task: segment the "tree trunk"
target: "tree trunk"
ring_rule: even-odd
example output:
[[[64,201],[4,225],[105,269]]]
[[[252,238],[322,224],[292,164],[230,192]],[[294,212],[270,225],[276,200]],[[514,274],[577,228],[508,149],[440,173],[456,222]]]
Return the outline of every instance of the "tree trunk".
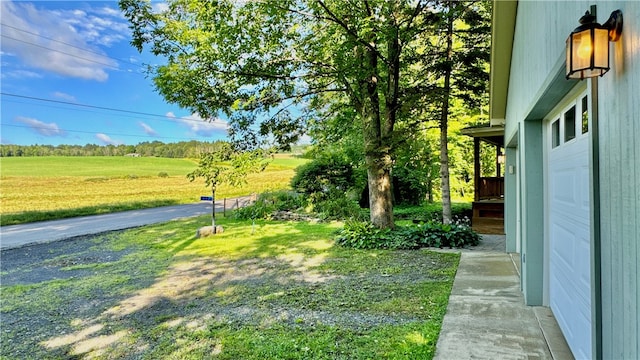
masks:
[[[370,219],[373,225],[381,229],[394,228],[391,177],[392,164],[391,159],[389,142],[389,135],[393,128],[392,123],[395,117],[395,112],[386,112],[387,119],[383,125],[381,111],[381,101],[379,95],[378,57],[374,49],[364,48],[362,54],[365,67],[369,72],[366,81],[361,84],[363,92],[361,111],[363,127],[365,158],[367,169],[369,191]]]
[[[388,155],[382,159],[377,156],[367,156],[366,159],[368,171],[369,198],[370,208],[370,220],[377,228],[394,228],[393,210],[390,163]]]
[[[442,197],[443,219],[443,223],[447,224],[452,222],[449,171],[448,148],[448,126],[449,104],[449,98],[451,91],[452,54],[453,22],[453,16],[448,13],[446,38],[447,46],[446,52],[447,54],[445,71],[444,86],[442,100],[442,107],[440,123],[440,170]],[[449,12],[451,12],[451,3],[449,6]]]

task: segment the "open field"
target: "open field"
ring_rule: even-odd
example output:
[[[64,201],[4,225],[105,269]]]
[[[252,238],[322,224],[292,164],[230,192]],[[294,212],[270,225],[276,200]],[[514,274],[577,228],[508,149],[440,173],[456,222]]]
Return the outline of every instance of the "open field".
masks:
[[[340,223],[274,222],[219,219],[226,232],[213,238],[195,239],[193,230],[209,223],[207,216],[89,237],[2,251],[2,300],[0,310],[3,325],[0,340],[0,358],[7,359],[300,359],[432,359],[460,254],[426,251],[363,251],[335,247],[332,237]]]
[[[141,208],[196,202],[203,195],[210,195],[210,191],[200,179],[190,183],[185,175],[197,167],[197,161],[184,159],[112,157],[14,157],[0,159],[0,199],[2,204],[0,210],[0,224],[4,225],[74,216],[104,213]],[[273,190],[288,188],[294,169],[307,160],[280,155],[275,158],[264,173],[249,175],[247,186],[236,188],[221,186],[216,195],[219,199]],[[162,172],[169,176],[159,176]]]

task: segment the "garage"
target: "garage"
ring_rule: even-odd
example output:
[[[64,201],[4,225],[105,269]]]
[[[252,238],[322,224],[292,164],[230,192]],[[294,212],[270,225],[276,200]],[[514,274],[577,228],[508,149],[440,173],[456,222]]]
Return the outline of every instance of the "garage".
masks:
[[[590,252],[589,151],[589,138],[588,103],[586,94],[582,93],[549,117],[545,124],[547,169],[545,177],[546,197],[545,206],[546,230],[548,249],[547,257],[548,281],[548,302],[576,358],[589,358],[591,353],[591,295]]]

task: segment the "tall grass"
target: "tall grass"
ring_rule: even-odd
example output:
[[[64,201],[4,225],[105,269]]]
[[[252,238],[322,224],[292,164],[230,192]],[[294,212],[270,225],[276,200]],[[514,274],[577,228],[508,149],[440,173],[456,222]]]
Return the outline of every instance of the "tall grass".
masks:
[[[197,161],[186,159],[108,157],[20,157],[20,158],[0,158],[0,199],[2,203],[0,210],[0,225],[6,225],[68,217],[177,204],[198,202],[200,196],[211,194],[201,181],[190,182],[185,175],[197,167]],[[221,199],[274,190],[287,189],[295,168],[305,160],[281,155],[276,157],[263,173],[248,175],[246,186],[240,187],[220,186],[216,196]]]

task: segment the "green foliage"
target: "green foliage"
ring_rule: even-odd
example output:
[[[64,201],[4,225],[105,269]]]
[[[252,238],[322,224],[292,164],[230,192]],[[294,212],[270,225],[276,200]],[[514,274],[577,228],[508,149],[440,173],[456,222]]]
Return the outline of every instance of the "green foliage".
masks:
[[[296,169],[296,173],[291,182],[292,188],[306,196],[311,209],[323,219],[362,219],[366,214],[355,201],[349,198],[347,194],[356,186],[356,178],[353,167],[343,156],[330,156],[325,155],[301,166]]]
[[[259,172],[264,170],[268,164],[268,160],[264,156],[263,151],[234,152],[230,145],[215,152],[206,153],[202,154],[198,166],[198,168],[187,174],[187,178],[192,182],[197,178],[203,178],[206,186],[211,188],[214,193],[218,185],[223,184],[228,184],[234,186],[243,185],[246,181],[246,176],[252,172]]]
[[[164,178],[169,177],[169,174],[166,172],[159,172],[158,175],[158,177]]]
[[[435,222],[429,222],[417,225],[399,226],[395,229],[381,229],[368,222],[349,221],[345,224],[344,228],[340,230],[336,238],[336,243],[342,246],[360,249],[414,249],[424,247],[451,247],[477,246],[482,238],[467,225],[463,223],[444,224]]]
[[[269,219],[275,211],[300,211],[306,206],[306,202],[303,196],[291,191],[276,191],[274,192],[268,192],[260,194],[254,203],[248,206],[236,209],[233,212],[234,218],[243,220],[254,219]]]
[[[146,48],[168,62],[148,69],[158,91],[167,101],[188,109],[204,118],[213,118],[223,112],[229,119],[229,137],[248,147],[257,147],[263,141],[273,141],[284,147],[296,142],[311,124],[316,135],[323,131],[327,122],[334,122],[327,127],[339,130],[334,136],[324,136],[322,140],[330,142],[346,133],[360,133],[349,144],[362,144],[358,153],[366,156],[368,179],[384,181],[388,179],[398,145],[405,141],[405,130],[420,132],[422,123],[434,118],[442,104],[448,104],[447,94],[456,95],[478,109],[475,94],[486,94],[488,29],[484,25],[491,17],[481,2],[457,2],[435,3],[411,0],[355,2],[341,1],[287,1],[281,0],[247,1],[171,0],[160,11],[144,0],[120,0],[119,6],[130,23],[133,45],[140,51]],[[379,197],[380,210],[372,213],[372,220],[382,226],[394,227],[387,215],[392,211],[391,194],[385,191],[373,194]],[[444,28],[456,22],[455,49],[447,49]],[[442,90],[446,68],[456,70],[450,89]],[[443,56],[454,52],[452,60]],[[303,111],[290,111],[298,105]],[[400,123],[409,123],[403,130]]]
[[[422,222],[434,221],[438,222],[442,222],[442,203],[425,203],[419,206],[401,206],[394,208],[394,218],[399,219],[412,220]],[[472,204],[467,202],[462,203],[452,203],[452,217],[459,220],[470,219],[472,215]]]
[[[323,200],[311,202],[310,198],[298,193],[290,191],[278,191],[260,194],[254,203],[248,206],[234,210],[233,215],[236,219],[270,219],[273,214],[277,211],[288,211],[302,213],[311,213],[323,220],[342,220],[346,219],[359,220],[364,220],[367,216],[367,212],[360,208],[356,202],[344,196],[337,196],[335,195]]]
[[[314,212],[318,213],[322,219],[330,220],[343,220],[347,219],[358,220],[363,220],[368,216],[367,211],[363,210],[356,202],[348,198],[342,194],[342,196],[333,196],[314,204],[313,208]]]
[[[201,153],[214,151],[225,143],[224,141],[204,142],[194,140],[168,143],[164,143],[158,140],[150,142],[146,141],[135,145],[98,145],[94,144],[78,145],[70,145],[64,144],[55,146],[51,145],[39,145],[41,144],[30,145],[0,144],[0,157],[8,158],[13,157],[69,156],[74,157],[95,156],[138,157],[187,158],[197,158]],[[135,156],[126,156],[130,154],[135,154]]]
[[[328,158],[323,157],[304,164],[296,169],[296,175],[292,178],[291,183],[292,188],[299,192],[311,197],[315,200],[326,200],[335,192],[345,193],[354,186],[355,180],[352,166],[348,163],[336,157]]]

